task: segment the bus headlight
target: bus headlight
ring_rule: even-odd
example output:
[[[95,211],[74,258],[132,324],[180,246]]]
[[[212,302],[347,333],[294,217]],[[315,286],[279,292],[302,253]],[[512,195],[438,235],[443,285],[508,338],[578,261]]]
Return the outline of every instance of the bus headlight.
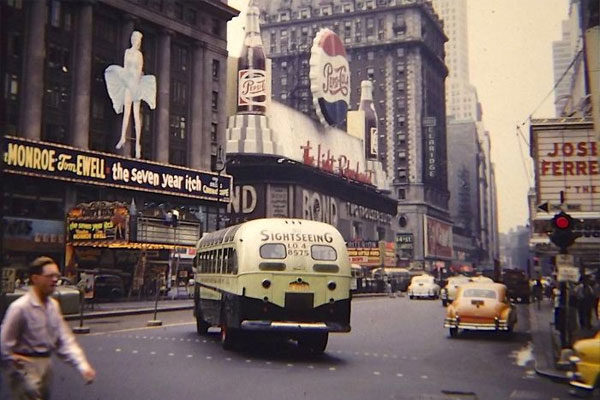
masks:
[[[267,279],[264,279],[262,282],[262,284],[263,288],[268,289],[271,285],[271,281]]]
[[[336,282],[332,281],[328,282],[327,286],[329,290],[335,290],[337,286]]]

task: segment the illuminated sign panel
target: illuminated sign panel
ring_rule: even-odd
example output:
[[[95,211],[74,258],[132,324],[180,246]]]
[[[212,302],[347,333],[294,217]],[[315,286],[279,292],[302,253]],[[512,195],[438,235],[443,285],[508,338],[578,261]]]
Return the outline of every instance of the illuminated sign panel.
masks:
[[[600,211],[600,179],[599,150],[591,124],[573,124],[537,125],[534,120],[532,124],[533,156],[535,161],[537,197],[538,203],[548,202],[550,210],[558,209],[561,202],[561,190],[569,210],[583,212]]]
[[[13,137],[5,136],[3,142],[4,172],[104,186],[210,200],[218,200],[217,184],[220,188],[220,201],[229,203],[232,180],[231,176],[217,174],[133,159],[97,152],[78,149],[52,143],[39,142]]]
[[[325,28],[320,30],[315,37],[311,51],[310,68],[311,89],[317,114],[324,125],[336,125],[345,120],[350,100],[350,71],[345,49],[341,40],[333,31]]]

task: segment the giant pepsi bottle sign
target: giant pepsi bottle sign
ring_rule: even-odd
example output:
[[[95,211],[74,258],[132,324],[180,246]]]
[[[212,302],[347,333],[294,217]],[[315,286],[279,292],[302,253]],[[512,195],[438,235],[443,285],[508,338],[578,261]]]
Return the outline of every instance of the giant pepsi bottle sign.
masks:
[[[311,51],[310,68],[311,88],[315,110],[322,124],[334,126],[345,120],[350,101],[350,74],[346,51],[339,36],[329,29],[325,28],[320,30],[314,38]]]

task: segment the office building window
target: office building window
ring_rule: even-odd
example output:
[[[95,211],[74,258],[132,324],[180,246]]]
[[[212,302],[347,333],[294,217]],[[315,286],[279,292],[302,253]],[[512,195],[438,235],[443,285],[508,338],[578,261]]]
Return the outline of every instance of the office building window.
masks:
[[[211,105],[213,110],[216,111],[218,108],[218,97],[219,95],[217,91],[212,91],[211,100]]]
[[[212,76],[214,80],[218,80],[219,78],[220,63],[219,60],[213,59],[212,62]]]

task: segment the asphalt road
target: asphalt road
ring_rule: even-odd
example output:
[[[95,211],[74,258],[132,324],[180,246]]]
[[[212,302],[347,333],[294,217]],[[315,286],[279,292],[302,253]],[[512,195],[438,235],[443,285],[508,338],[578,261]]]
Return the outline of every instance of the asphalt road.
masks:
[[[464,333],[452,340],[442,325],[445,310],[439,301],[379,297],[354,300],[352,306],[352,333],[331,335],[325,356],[302,355],[293,343],[251,342],[242,350],[226,351],[220,346],[218,330],[211,330],[207,336],[197,336],[191,311],[167,312],[158,315],[165,325],[158,328],[146,328],[145,323],[152,315],[125,316],[86,321],[93,333],[78,338],[99,374],[94,385],[84,386],[75,370],[59,362],[55,362],[53,399],[110,399],[119,400],[182,399],[324,399],[330,400],[427,399],[491,399],[552,400],[569,398],[567,385],[556,383],[535,374],[532,366],[527,306],[519,306],[519,323],[513,336],[478,333]],[[5,391],[0,387],[0,400],[7,399]]]

